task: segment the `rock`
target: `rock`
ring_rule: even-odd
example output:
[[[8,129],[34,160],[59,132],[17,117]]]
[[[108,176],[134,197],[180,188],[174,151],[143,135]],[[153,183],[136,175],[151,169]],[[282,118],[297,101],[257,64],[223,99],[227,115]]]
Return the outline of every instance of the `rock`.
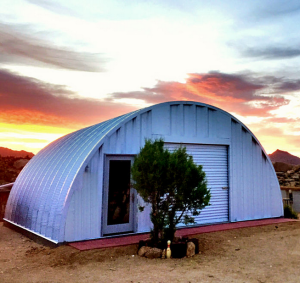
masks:
[[[198,254],[199,252],[199,239],[195,238],[192,238],[187,241],[189,242],[193,242],[195,246],[195,254]]]
[[[188,242],[187,245],[186,255],[187,257],[191,257],[195,255],[195,244],[192,242]]]
[[[297,166],[293,166],[295,167],[293,168],[295,172],[300,172],[300,165],[295,165]]]
[[[157,248],[151,248],[145,253],[145,257],[153,259],[154,258],[161,258],[162,254],[162,250]]]
[[[162,259],[165,259],[166,257],[166,249],[163,249],[162,254]]]
[[[139,241],[138,250],[143,246],[150,246],[151,247],[152,246],[151,239],[146,239],[148,240],[141,240]]]
[[[287,174],[292,174],[296,172],[293,170],[289,170],[288,169]]]
[[[138,254],[138,255],[142,257],[145,256],[146,253],[150,250],[151,250],[151,247],[147,246],[143,246],[139,249]]]

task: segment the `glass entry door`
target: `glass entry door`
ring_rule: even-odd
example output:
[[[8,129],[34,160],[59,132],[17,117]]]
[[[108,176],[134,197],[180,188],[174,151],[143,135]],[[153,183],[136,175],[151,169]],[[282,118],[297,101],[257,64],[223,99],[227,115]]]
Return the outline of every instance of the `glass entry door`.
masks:
[[[134,212],[135,194],[134,189],[131,188],[131,167],[134,157],[132,156],[106,156],[105,164],[103,210],[103,235],[108,234],[132,232],[134,231]]]

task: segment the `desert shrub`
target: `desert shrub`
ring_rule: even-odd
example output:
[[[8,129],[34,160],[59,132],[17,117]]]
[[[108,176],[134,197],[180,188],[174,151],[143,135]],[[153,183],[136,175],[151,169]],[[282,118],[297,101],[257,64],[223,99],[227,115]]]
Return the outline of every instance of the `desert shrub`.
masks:
[[[298,215],[296,211],[294,211],[292,207],[288,205],[285,205],[284,208],[284,216],[285,218],[298,219]]]
[[[152,236],[154,244],[158,244],[159,241],[167,239],[173,240],[176,229],[176,224],[181,223],[189,224],[194,222],[194,217],[200,214],[201,209],[209,204],[210,194],[206,181],[205,173],[200,165],[196,165],[193,161],[192,157],[187,154],[185,148],[180,148],[170,153],[164,146],[164,141],[160,139],[154,141],[146,140],[145,145],[135,159],[132,169],[133,186],[141,196],[145,202],[150,203],[152,208],[150,216],[153,224]]]

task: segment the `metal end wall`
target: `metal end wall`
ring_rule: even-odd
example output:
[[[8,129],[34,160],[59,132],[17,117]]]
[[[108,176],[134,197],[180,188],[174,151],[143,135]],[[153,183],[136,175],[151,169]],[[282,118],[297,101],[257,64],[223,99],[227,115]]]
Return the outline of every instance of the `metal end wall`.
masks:
[[[209,105],[193,102],[180,101],[164,103],[145,108],[81,130],[68,135],[52,143],[38,153],[27,165],[22,171],[15,183],[8,201],[5,218],[9,221],[55,242],[71,241],[96,238],[101,237],[101,231],[103,176],[105,154],[137,154],[144,143],[145,138],[155,138],[162,137],[167,143],[176,143],[218,145],[228,145],[229,207],[229,221],[236,221],[283,216],[280,189],[274,169],[266,153],[258,141],[248,128],[227,112]],[[142,213],[138,212],[136,216],[136,232],[150,231],[149,206]]]

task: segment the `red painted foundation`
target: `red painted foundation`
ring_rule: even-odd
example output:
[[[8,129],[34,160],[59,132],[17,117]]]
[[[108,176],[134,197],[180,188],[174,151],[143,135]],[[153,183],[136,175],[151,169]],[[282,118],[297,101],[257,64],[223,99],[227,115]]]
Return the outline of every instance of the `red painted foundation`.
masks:
[[[254,220],[239,222],[219,224],[203,226],[196,227],[190,228],[185,228],[177,230],[176,235],[177,237],[182,236],[189,236],[204,233],[216,232],[221,231],[251,227],[261,226],[288,222],[293,221],[298,221],[298,220],[282,218],[273,218],[269,219]],[[82,251],[86,250],[97,249],[136,244],[141,240],[145,240],[149,238],[149,233],[142,234],[136,234],[126,235],[100,239],[77,242],[67,243],[71,246],[77,249]]]

